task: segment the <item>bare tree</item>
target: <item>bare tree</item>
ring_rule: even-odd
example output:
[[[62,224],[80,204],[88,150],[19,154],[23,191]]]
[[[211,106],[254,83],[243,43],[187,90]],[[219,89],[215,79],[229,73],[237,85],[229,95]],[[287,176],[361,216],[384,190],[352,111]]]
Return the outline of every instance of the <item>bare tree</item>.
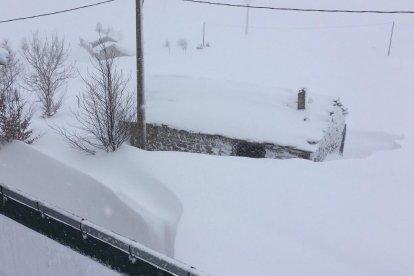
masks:
[[[27,102],[23,98],[19,90],[18,81],[20,75],[22,71],[22,66],[14,51],[11,48],[7,41],[3,41],[0,46],[6,54],[4,65],[0,66],[0,143],[7,143],[17,139],[31,144],[36,138],[32,138],[33,131],[29,128],[32,115],[31,108],[27,106]]]
[[[101,59],[93,58],[92,63],[92,70],[88,72],[86,76],[81,76],[85,86],[84,92],[80,95],[79,102],[79,110],[74,115],[80,126],[74,131],[70,131],[61,128],[56,130],[63,135],[73,148],[93,154],[98,150],[104,150],[108,152],[117,150],[130,136],[132,123],[135,119],[135,111],[133,103],[132,94],[127,89],[129,79],[124,78],[122,71],[118,70],[115,63],[116,59],[107,51],[107,59]]]
[[[5,54],[4,61],[4,65],[0,67],[0,93],[2,94],[11,89],[17,84],[18,78],[22,70],[22,66],[14,51],[11,48],[7,40],[3,40],[0,45],[0,49],[2,49]]]
[[[180,39],[177,41],[177,45],[182,49],[184,53],[186,53],[188,46],[188,42],[184,39]]]
[[[166,40],[163,45],[163,47],[167,48],[170,54],[171,51],[171,47],[170,42],[169,40]]]
[[[96,26],[95,30],[99,35],[101,37],[106,37],[112,34],[114,35],[114,31],[111,27],[105,28],[103,27],[101,22],[98,22]]]
[[[38,33],[34,33],[30,39],[23,42],[22,47],[22,53],[31,68],[25,78],[25,82],[29,90],[37,93],[38,98],[41,103],[44,117],[52,117],[62,105],[64,93],[60,91],[62,87],[73,74],[73,65],[67,63],[69,56],[69,49],[64,40],[60,38],[56,35],[52,35],[50,38],[46,36],[41,38]]]

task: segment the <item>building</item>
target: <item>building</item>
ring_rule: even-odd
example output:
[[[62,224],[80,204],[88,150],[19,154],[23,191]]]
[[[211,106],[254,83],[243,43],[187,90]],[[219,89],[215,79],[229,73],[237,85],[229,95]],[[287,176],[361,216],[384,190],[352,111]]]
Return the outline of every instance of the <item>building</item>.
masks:
[[[178,151],[219,155],[282,159],[291,158],[301,158],[316,161],[323,161],[329,153],[342,153],[344,147],[346,132],[345,118],[347,113],[339,99],[318,95],[301,90],[301,92],[285,89],[252,85],[227,81],[216,81],[208,79],[192,79],[187,77],[169,76],[157,76],[150,79],[147,83],[147,102],[146,106],[147,126],[147,150]]]
[[[133,55],[132,51],[126,49],[121,46],[116,39],[109,36],[105,36],[103,37],[91,42],[88,42],[83,39],[80,39],[80,46],[84,48],[89,54],[99,60],[103,60],[109,58],[116,58],[126,56],[131,56]]]

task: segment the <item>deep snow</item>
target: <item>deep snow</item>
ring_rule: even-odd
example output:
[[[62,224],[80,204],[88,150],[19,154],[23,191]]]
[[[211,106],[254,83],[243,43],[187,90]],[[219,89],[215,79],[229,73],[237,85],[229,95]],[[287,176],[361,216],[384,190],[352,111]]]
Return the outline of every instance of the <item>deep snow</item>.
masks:
[[[0,216],[0,263],[1,261],[0,272],[0,276],[36,276],[40,275],[44,276],[63,275],[98,275],[105,276],[118,275],[120,274],[94,261],[87,257],[73,251],[48,238],[41,235],[25,227],[6,217]]]
[[[181,214],[181,205],[174,195],[166,189],[157,181],[142,174],[136,185],[146,185],[145,194],[135,195],[126,192],[127,186],[123,184],[123,189],[120,193],[116,186],[122,183],[122,176],[111,177],[111,166],[104,170],[109,174],[100,173],[100,177],[92,178],[79,171],[67,166],[52,158],[23,143],[16,141],[1,148],[0,163],[0,182],[23,191],[33,196],[63,209],[126,237],[137,241],[147,246],[170,256],[174,255],[174,238],[176,225]],[[101,171],[106,167],[104,158],[99,165],[95,162],[86,167],[83,163],[83,170],[93,170],[94,166],[98,165]],[[113,183],[112,191],[102,183]],[[137,199],[142,196],[142,200]]]
[[[211,79],[219,82],[240,83],[255,87],[271,86],[295,90],[305,87],[316,93],[340,98],[349,109],[348,124],[348,138],[343,159],[333,155],[330,162],[317,163],[301,160],[260,160],[179,153],[143,152],[125,145],[119,152],[90,157],[74,152],[52,131],[48,131],[32,146],[37,150],[83,172],[108,187],[139,214],[141,206],[158,209],[158,189],[177,198],[182,209],[175,240],[175,258],[215,275],[411,275],[414,271],[413,257],[414,203],[414,179],[412,172],[414,147],[412,75],[414,71],[414,18],[409,15],[371,15],[283,13],[251,10],[249,36],[244,35],[245,9],[222,8],[184,3],[177,0],[151,0],[144,3],[146,81],[149,94],[157,75],[195,79]],[[72,56],[83,71],[88,61],[88,54],[77,45],[79,36],[89,40],[95,39],[94,28],[98,21],[124,33],[123,46],[134,49],[134,1],[124,0],[89,10],[27,22],[0,25],[0,36],[11,40],[16,47],[23,37],[38,29],[45,33],[55,31],[65,36],[72,46]],[[257,0],[253,4],[317,8],[414,10],[414,2],[410,0],[378,1],[275,1]],[[43,5],[25,0],[18,0],[7,10],[0,9],[0,19],[71,7],[85,1],[42,0]],[[49,124],[71,122],[69,106],[74,106],[74,97],[82,88],[74,79],[70,84],[65,108],[52,120],[35,119],[34,126],[44,132]],[[205,20],[207,24],[207,39],[212,47],[200,51],[194,49],[201,41],[202,24]],[[396,21],[391,57],[386,57],[392,21]],[[134,69],[127,66],[133,63],[122,58],[120,64],[134,83]],[[176,43],[182,37],[190,42],[187,54],[183,53]],[[154,190],[147,178],[155,178],[160,185]],[[162,47],[167,38],[172,43],[171,51]],[[148,104],[154,95],[148,94]],[[171,202],[162,206],[177,206]],[[169,211],[161,211],[167,218]]]

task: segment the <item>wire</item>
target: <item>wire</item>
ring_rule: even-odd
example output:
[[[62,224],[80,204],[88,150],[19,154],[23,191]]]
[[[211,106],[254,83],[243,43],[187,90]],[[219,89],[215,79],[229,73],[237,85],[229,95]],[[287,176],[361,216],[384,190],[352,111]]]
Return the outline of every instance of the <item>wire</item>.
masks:
[[[294,27],[282,27],[260,26],[250,26],[249,28],[253,29],[276,30],[307,30],[338,29],[359,28],[364,28],[382,26],[387,26],[393,22],[389,22],[391,23],[382,23],[358,25],[354,25],[332,26],[326,26],[304,27],[300,26]],[[232,28],[245,28],[245,26],[235,25],[224,25],[212,24],[219,27]]]
[[[245,8],[262,9],[273,10],[284,11],[307,12],[312,12],[335,13],[364,13],[387,14],[414,14],[414,11],[390,11],[370,10],[347,10],[331,9],[333,10],[327,9],[314,9],[292,8],[282,8],[278,7],[260,6],[256,6],[236,4],[225,3],[205,1],[195,0],[182,0],[180,1],[212,5],[224,6],[233,7]]]
[[[414,24],[399,23],[398,23],[398,25],[406,27],[414,27]]]
[[[35,18],[48,16],[57,14],[69,12],[78,10],[92,7],[105,4],[116,1],[117,0],[107,0],[105,1],[104,1],[88,5],[81,6],[69,9],[63,10],[47,13],[30,16],[24,17],[16,18],[5,20],[0,20],[0,23],[5,23],[17,21],[26,20]]]

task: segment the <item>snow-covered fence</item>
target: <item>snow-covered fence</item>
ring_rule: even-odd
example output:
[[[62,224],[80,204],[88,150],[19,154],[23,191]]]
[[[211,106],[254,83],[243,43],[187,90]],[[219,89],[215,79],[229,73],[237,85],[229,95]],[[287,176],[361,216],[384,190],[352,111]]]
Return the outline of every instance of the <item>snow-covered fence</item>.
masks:
[[[90,257],[115,270],[128,275],[186,276],[205,275],[194,268],[179,262],[143,246],[135,241],[128,239],[92,223],[80,217],[38,200],[20,191],[8,187],[4,185],[0,185],[0,214],[5,216],[74,250],[82,254]]]
[[[328,127],[324,132],[324,137],[320,140],[318,144],[318,148],[313,154],[312,159],[315,161],[323,161],[328,154],[334,153],[338,153],[343,154],[344,147],[346,136],[346,130],[345,117],[347,114],[347,109],[343,107],[343,106],[339,100],[335,100],[334,103],[334,107],[331,113],[329,122]]]

